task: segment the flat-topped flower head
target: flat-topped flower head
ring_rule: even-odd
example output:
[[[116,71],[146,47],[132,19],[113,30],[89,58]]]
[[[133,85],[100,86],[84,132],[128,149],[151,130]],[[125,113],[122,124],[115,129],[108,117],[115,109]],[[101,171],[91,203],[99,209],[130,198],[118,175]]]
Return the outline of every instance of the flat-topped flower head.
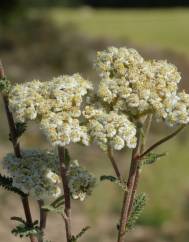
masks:
[[[75,74],[71,76],[66,75],[57,77],[50,81],[46,82],[34,81],[16,85],[11,91],[9,95],[9,101],[11,110],[14,112],[16,120],[20,122],[37,119],[40,123],[42,128],[45,132],[53,145],[63,145],[68,144],[71,142],[83,142],[84,144],[88,144],[88,139],[86,129],[84,126],[80,125],[80,120],[82,113],[83,98],[92,87],[91,83],[84,79],[79,74]]]
[[[168,97],[164,102],[166,106],[166,101],[168,106],[167,108],[166,119],[167,123],[171,125],[171,126],[175,124],[185,124],[189,123],[189,94],[188,94],[183,91],[178,93],[177,96],[171,98],[171,100],[170,101]],[[172,102],[171,109],[169,103],[169,102]]]
[[[170,125],[187,122],[189,115],[187,106],[183,107],[185,104],[182,103],[182,107],[185,111],[183,117],[179,116],[174,113],[170,113],[176,108],[175,105],[179,103],[180,95],[178,92],[178,87],[181,77],[175,66],[166,61],[160,60],[145,61],[138,53],[132,49],[122,48],[108,48],[108,50],[97,53],[97,65],[100,72],[101,79],[98,87],[97,94],[102,101],[102,105],[107,106],[112,110],[119,113],[126,113],[131,120],[140,118],[142,116],[150,113],[163,120]],[[177,119],[172,117],[176,115]]]
[[[59,164],[57,156],[52,152],[36,150],[27,150],[22,152],[22,158],[18,158],[12,153],[6,155],[3,161],[3,167],[6,171],[13,179],[13,186],[19,189],[23,192],[32,196],[37,200],[52,200],[60,195],[61,191],[59,184],[61,180],[58,174],[58,164]]]
[[[107,77],[114,78],[121,78],[121,77],[126,75],[127,71],[127,69],[134,65],[139,64],[143,62],[143,58],[136,50],[131,48],[130,49],[124,48],[120,48],[110,47],[106,50],[97,52],[97,56],[96,65],[98,67],[101,76],[107,78]]]
[[[109,113],[102,109],[96,109],[91,106],[87,106],[84,111],[84,115],[88,121],[88,127],[89,133],[92,138],[99,145],[102,150],[107,150],[108,146],[109,146],[116,150],[120,150],[126,146],[130,148],[135,148],[136,144],[136,130],[135,125],[131,122],[129,120],[125,114],[117,114],[117,113],[113,111],[109,112]]]
[[[91,195],[91,194],[96,183],[96,178],[84,168],[80,166],[78,162],[76,161],[72,161],[68,172],[68,185],[73,199],[78,199],[81,201],[83,201],[86,197],[87,195]]]
[[[11,109],[15,114],[15,117],[18,122],[24,122],[28,120],[32,120],[36,119],[39,114],[41,114],[40,110],[43,110],[44,113],[47,107],[44,102],[44,98],[41,93],[44,88],[44,83],[41,82],[37,80],[35,80],[31,82],[27,82],[23,84],[17,84],[13,87],[12,88],[9,94],[9,105]],[[42,107],[44,108],[39,108]]]
[[[57,113],[51,112],[48,116],[44,117],[41,121],[41,126],[51,143],[56,146],[57,145],[63,146],[67,145],[72,142],[74,143],[78,142],[82,142],[85,146],[89,144],[89,138],[86,126],[80,124],[79,120],[76,118],[72,118],[68,113],[64,112]]]

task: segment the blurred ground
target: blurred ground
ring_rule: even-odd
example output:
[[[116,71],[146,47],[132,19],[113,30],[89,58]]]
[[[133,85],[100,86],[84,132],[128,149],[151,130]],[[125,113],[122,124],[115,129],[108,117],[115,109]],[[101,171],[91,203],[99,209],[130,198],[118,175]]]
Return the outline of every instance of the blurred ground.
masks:
[[[125,45],[139,49],[145,57],[167,59],[171,62],[176,64],[181,72],[183,77],[182,87],[189,91],[188,77],[189,73],[189,31],[188,27],[189,15],[189,9],[159,10],[143,10],[139,11],[123,10],[95,10],[88,8],[83,8],[76,10],[61,9],[41,10],[33,9],[21,16],[17,16],[9,25],[0,25],[0,55],[5,67],[7,74],[11,80],[16,81],[30,80],[37,78],[45,80],[63,73],[81,72],[85,77],[97,83],[98,79],[92,66],[96,51],[111,45],[121,46]],[[161,151],[168,151],[168,155],[152,166],[146,167],[142,174],[140,189],[148,194],[148,203],[135,231],[130,233],[128,242],[189,242],[189,174],[188,152],[187,148],[189,144],[187,128],[176,139],[160,147]],[[74,232],[76,233],[83,227],[87,225],[94,225],[81,240],[88,242],[114,242],[116,236],[115,227],[119,217],[121,196],[121,192],[117,186],[105,182],[98,185],[91,197],[83,203],[74,202]],[[84,148],[80,146],[71,146],[70,150],[73,158],[77,159],[98,177],[103,174],[113,174],[112,170],[106,157],[97,147]],[[12,228],[14,224],[9,219],[11,215],[19,216],[22,212],[19,198],[1,190],[0,197],[0,206],[1,210],[0,221],[0,234],[2,242],[21,241],[15,238],[8,232],[7,227]],[[43,136],[35,125],[30,123],[26,135],[22,138],[21,143],[23,147],[44,147],[48,146]],[[8,133],[7,125],[2,106],[0,104],[0,160],[11,148],[7,140]],[[48,239],[52,239],[52,242],[59,242],[63,232],[56,229],[59,225],[63,226],[61,219],[53,216],[48,225]],[[149,144],[171,130],[156,123],[153,127],[153,132],[148,143]],[[125,150],[116,156],[120,167],[126,173],[128,164],[129,152]],[[36,219],[38,217],[36,206],[32,203]]]

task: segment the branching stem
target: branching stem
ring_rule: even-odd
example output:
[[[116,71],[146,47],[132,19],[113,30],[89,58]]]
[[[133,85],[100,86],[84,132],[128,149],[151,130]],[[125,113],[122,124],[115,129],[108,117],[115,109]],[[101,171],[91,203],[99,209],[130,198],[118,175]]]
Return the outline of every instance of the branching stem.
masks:
[[[122,208],[120,221],[118,237],[118,242],[124,242],[126,229],[126,225],[129,217],[129,214],[130,202],[132,198],[132,191],[134,186],[136,174],[138,169],[138,165],[139,159],[138,160],[140,148],[140,133],[138,129],[137,136],[137,145],[135,149],[133,149],[131,163],[128,180],[127,183],[127,189],[124,193],[124,196]]]
[[[10,139],[12,143],[14,150],[15,155],[17,158],[21,158],[21,154],[19,142],[18,142],[15,124],[13,116],[9,109],[8,100],[7,96],[3,94],[3,100],[6,114],[8,122],[10,133]],[[28,226],[33,226],[33,223],[30,209],[29,205],[28,196],[21,196],[21,199],[23,207],[25,214],[26,219]],[[4,70],[2,64],[0,60],[0,79],[6,78],[5,77]],[[30,235],[30,241],[33,242],[38,242],[38,240],[34,235]]]
[[[150,131],[152,120],[153,115],[151,114],[149,114],[146,122],[146,127],[144,129],[143,137],[141,141],[141,145],[139,155],[144,151],[147,139]],[[137,171],[135,177],[134,185],[133,187],[131,199],[129,209],[129,216],[132,210],[134,200],[136,192],[138,185],[140,174],[140,163],[137,168]]]
[[[186,125],[183,125],[180,127],[175,131],[169,135],[160,140],[143,152],[144,146],[145,146],[145,142],[146,136],[141,145],[140,143],[141,135],[140,137],[140,133],[137,138],[137,147],[133,150],[132,155],[131,163],[128,180],[127,185],[127,191],[125,191],[122,210],[121,213],[120,225],[119,227],[118,242],[124,242],[126,230],[126,227],[130,213],[132,209],[134,198],[138,184],[140,172],[140,167],[139,165],[140,159],[146,155],[154,149],[160,145],[164,143],[178,134],[185,126]],[[147,132],[148,134],[149,130],[151,122],[151,117],[149,120],[149,125],[147,125]],[[145,136],[147,135],[146,133]]]

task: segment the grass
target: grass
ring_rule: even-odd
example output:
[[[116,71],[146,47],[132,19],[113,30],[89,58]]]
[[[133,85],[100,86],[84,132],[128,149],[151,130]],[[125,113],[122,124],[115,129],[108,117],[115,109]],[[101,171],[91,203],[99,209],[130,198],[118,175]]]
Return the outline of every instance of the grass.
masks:
[[[142,46],[164,48],[174,50],[183,53],[189,54],[189,30],[188,26],[189,18],[189,9],[168,9],[146,10],[95,10],[87,8],[73,10],[67,9],[54,9],[50,10],[49,15],[54,19],[57,24],[61,26],[66,23],[72,23],[76,24],[80,30],[94,37],[98,36],[110,38],[124,39]]]

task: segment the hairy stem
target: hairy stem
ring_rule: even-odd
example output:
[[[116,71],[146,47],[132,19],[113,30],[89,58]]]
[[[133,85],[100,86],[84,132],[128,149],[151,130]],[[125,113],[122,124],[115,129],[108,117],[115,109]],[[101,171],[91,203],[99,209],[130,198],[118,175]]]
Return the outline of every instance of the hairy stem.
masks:
[[[64,218],[65,224],[66,234],[67,242],[70,242],[72,238],[71,227],[71,206],[70,191],[68,185],[67,174],[67,170],[68,168],[66,164],[65,163],[65,148],[60,146],[59,145],[58,150],[60,165],[60,173],[62,180],[64,193],[65,203],[65,214]]]
[[[182,130],[185,126],[182,126],[177,130],[171,134],[164,138],[159,141],[153,145],[147,150],[143,153],[145,146],[146,142],[149,132],[151,125],[152,119],[152,115],[150,115],[148,120],[145,132],[143,141],[141,145],[140,154],[143,154],[139,156],[141,158],[145,155],[146,155],[152,150],[172,138]],[[132,207],[135,195],[138,185],[139,178],[140,174],[140,168],[139,165],[137,171],[136,175],[133,189],[132,193],[132,197],[130,202],[130,206],[129,213],[129,215],[132,210]]]
[[[14,150],[15,155],[17,158],[21,158],[21,154],[20,147],[17,137],[16,129],[14,119],[12,114],[9,109],[8,100],[7,96],[3,94],[3,100],[6,114],[8,122],[10,133],[10,139],[12,143]],[[25,215],[28,226],[33,226],[32,218],[30,209],[29,205],[28,196],[21,196],[21,199]],[[4,70],[2,64],[0,60],[0,79],[6,78],[5,77]],[[38,242],[37,238],[33,235],[30,235],[30,241],[33,242]]]
[[[154,115],[150,114],[149,114],[146,122],[146,126],[143,134],[143,138],[141,142],[140,153],[140,154],[143,153],[146,143],[150,130],[152,121],[152,116]],[[133,187],[131,199],[129,209],[129,216],[132,210],[134,200],[138,185],[140,174],[140,163],[137,168],[137,171],[135,177],[134,185]]]
[[[120,222],[118,236],[118,242],[123,242],[125,238],[126,226],[129,216],[129,214],[130,202],[132,198],[132,191],[134,186],[136,173],[137,173],[139,160],[138,157],[139,157],[140,145],[140,129],[138,129],[137,136],[137,145],[135,149],[133,150],[129,174],[127,185],[127,189],[124,193],[123,203],[122,206]]]
[[[107,152],[110,162],[111,160],[111,163],[118,179],[121,180],[122,180],[122,179],[119,169],[113,156],[113,152],[111,148],[109,146]]]
[[[137,147],[133,150],[130,169],[128,181],[127,186],[128,190],[125,192],[124,197],[123,205],[121,214],[120,225],[119,229],[118,242],[123,242],[125,238],[126,227],[130,213],[132,209],[133,201],[134,203],[134,198],[138,184],[140,173],[140,167],[139,165],[140,159],[146,155],[154,149],[160,145],[164,143],[178,134],[185,126],[184,124],[175,131],[157,142],[145,151],[143,153],[143,150],[145,146],[146,139],[150,128],[151,122],[152,117],[150,117],[148,122],[147,127],[143,141],[140,146],[140,136],[138,136],[138,142]]]

